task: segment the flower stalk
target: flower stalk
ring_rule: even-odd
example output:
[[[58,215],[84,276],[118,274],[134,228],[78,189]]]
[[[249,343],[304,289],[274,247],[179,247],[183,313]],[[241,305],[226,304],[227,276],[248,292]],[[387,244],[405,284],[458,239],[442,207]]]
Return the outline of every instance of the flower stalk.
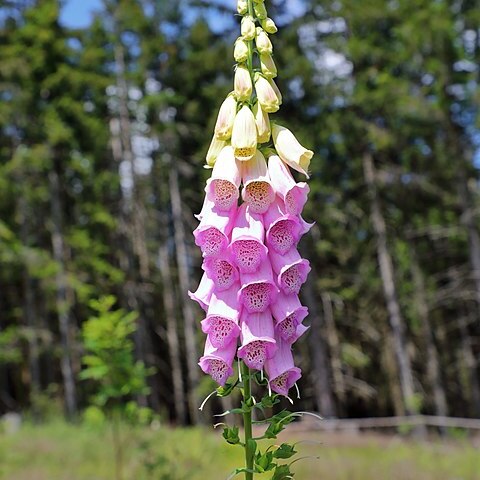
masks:
[[[280,108],[283,99],[274,79],[277,75],[270,35],[277,31],[275,23],[268,15],[264,0],[237,0],[237,12],[242,16],[240,24],[241,35],[235,42],[232,55],[237,62],[232,91],[221,106],[215,127],[214,138],[207,154],[207,166],[213,169],[205,190],[206,198],[198,218],[200,225],[194,230],[195,242],[202,250],[204,275],[196,292],[189,295],[206,311],[201,330],[207,335],[203,357],[199,361],[200,368],[221,386],[216,389],[217,396],[224,397],[239,389],[242,396],[241,407],[223,413],[240,415],[243,421],[244,438],[240,441],[239,426],[225,426],[223,436],[229,444],[239,445],[244,449],[245,465],[235,470],[230,478],[243,473],[245,480],[253,480],[256,474],[271,473],[270,480],[292,479],[291,464],[283,462],[296,454],[293,446],[287,444],[271,445],[263,451],[257,442],[264,439],[276,439],[278,434],[299,415],[283,409],[268,419],[265,413],[280,403],[280,396],[288,397],[290,390],[301,377],[301,369],[295,366],[292,346],[309,328],[303,324],[309,310],[300,303],[298,293],[310,270],[309,262],[301,257],[297,249],[298,241],[312,227],[300,216],[310,190],[305,182],[296,182],[289,168],[308,176],[308,169],[313,153],[301,145],[290,130],[269,120]],[[266,425],[265,433],[253,438],[252,423]],[[238,360],[238,378],[232,382],[234,360]],[[253,395],[263,390],[261,401],[255,401]],[[261,411],[262,423],[255,420],[255,411]]]
[[[252,411],[247,408],[243,414],[244,432],[245,465],[246,469],[245,474],[245,480],[253,480],[253,472],[255,451],[253,447],[252,416]],[[242,360],[241,364],[243,385],[243,400],[245,405],[249,406],[253,403],[251,395],[251,379],[249,367]]]

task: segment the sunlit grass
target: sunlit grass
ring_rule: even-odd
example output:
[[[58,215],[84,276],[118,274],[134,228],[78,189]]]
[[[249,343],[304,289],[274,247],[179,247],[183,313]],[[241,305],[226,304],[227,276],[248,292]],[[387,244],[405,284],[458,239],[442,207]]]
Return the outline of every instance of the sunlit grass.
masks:
[[[342,435],[311,432],[289,434],[290,442],[305,439],[313,442],[297,445],[301,456],[319,457],[306,459],[295,464],[294,470],[298,479],[327,480],[480,480],[480,451],[466,442],[449,443],[417,443],[410,441],[378,436]],[[109,429],[104,427],[72,426],[59,420],[40,426],[24,425],[17,434],[0,434],[0,478],[6,480],[114,480],[113,457]],[[229,446],[224,443],[220,432],[212,432],[209,428],[181,429],[160,428],[156,430],[144,429],[129,430],[124,425],[125,457],[124,480],[224,480],[235,467],[242,464],[242,451],[240,447]],[[269,478],[271,475],[257,478]]]

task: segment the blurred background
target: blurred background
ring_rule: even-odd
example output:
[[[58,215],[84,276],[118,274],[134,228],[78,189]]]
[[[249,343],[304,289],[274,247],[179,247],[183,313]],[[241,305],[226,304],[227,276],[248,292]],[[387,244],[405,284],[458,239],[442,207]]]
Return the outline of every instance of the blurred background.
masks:
[[[158,427],[129,449],[126,478],[225,478],[220,467],[207,474],[216,458],[235,463],[214,435],[202,433],[230,403],[213,397],[201,413],[197,407],[216,386],[196,365],[202,350],[201,311],[185,294],[198,286],[201,258],[192,236],[209,172],[202,168],[220,103],[233,87],[233,43],[240,29],[234,0],[0,0],[0,414],[4,416],[4,434],[0,433],[0,479],[115,478],[107,466],[111,452],[84,423],[101,423],[115,405],[126,406]],[[299,247],[314,267],[302,291],[311,331],[296,345],[296,360],[304,372],[294,409],[318,412],[326,418],[361,418],[422,415],[473,419],[468,431],[441,421],[435,433],[465,439],[480,419],[480,256],[479,189],[480,144],[479,113],[480,6],[478,0],[268,0],[268,12],[280,28],[272,39],[284,103],[275,118],[293,130],[302,143],[316,152],[311,165],[310,197],[303,217],[317,223]],[[342,462],[355,448],[365,449],[366,443],[355,439],[347,448],[326,436],[319,466],[313,463],[299,478],[321,478],[479,479],[480,464],[470,443],[446,451],[419,445],[424,464],[406,444],[371,437],[360,467],[354,460]],[[115,366],[107,365],[118,354],[124,369],[119,374],[125,388],[114,392]],[[189,452],[156,450],[160,440],[189,445]],[[55,454],[75,462],[69,471],[44,463]],[[169,459],[183,455],[191,470],[169,469]],[[124,334],[111,326],[124,321]],[[406,469],[398,468],[399,459],[407,458]],[[41,458],[37,448],[49,439]],[[169,428],[203,424],[196,429]]]

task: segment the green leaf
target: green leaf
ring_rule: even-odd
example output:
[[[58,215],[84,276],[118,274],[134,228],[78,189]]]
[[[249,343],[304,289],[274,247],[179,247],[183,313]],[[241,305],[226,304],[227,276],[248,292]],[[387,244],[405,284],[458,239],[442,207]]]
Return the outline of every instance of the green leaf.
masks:
[[[275,471],[272,477],[271,476],[271,480],[285,480],[293,477],[294,475],[295,474],[291,473],[289,465],[277,465],[275,469]]]
[[[276,450],[275,450],[273,454],[274,458],[281,459],[287,459],[293,456],[297,453],[292,445],[291,445],[284,443],[280,445],[280,447]]]
[[[259,451],[255,458],[255,463],[256,469],[258,473],[262,473],[273,470],[276,466],[276,464],[272,462],[273,458],[273,452],[268,451],[263,454],[262,455]]]
[[[235,445],[240,443],[239,433],[239,429],[237,426],[229,427],[228,426],[224,428],[223,432],[223,436],[226,441],[230,444]]]

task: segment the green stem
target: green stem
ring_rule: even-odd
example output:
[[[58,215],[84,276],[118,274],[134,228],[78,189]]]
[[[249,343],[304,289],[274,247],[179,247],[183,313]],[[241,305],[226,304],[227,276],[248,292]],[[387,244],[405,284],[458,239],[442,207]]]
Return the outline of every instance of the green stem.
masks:
[[[253,84],[254,80],[253,58],[253,44],[254,40],[251,40],[247,42],[248,50],[247,67],[250,73],[251,78]],[[253,0],[248,0],[248,15],[253,19],[255,19],[255,16],[253,4]]]
[[[245,436],[244,441],[245,447],[245,456],[246,468],[251,472],[245,472],[245,480],[253,480],[253,472],[254,456],[255,452],[252,448],[252,428],[252,413],[250,409],[249,411],[243,414],[244,428]],[[252,402],[251,395],[251,387],[250,370],[244,362],[242,362],[241,369],[242,369],[243,389],[243,397],[244,403],[248,406],[250,406]]]

